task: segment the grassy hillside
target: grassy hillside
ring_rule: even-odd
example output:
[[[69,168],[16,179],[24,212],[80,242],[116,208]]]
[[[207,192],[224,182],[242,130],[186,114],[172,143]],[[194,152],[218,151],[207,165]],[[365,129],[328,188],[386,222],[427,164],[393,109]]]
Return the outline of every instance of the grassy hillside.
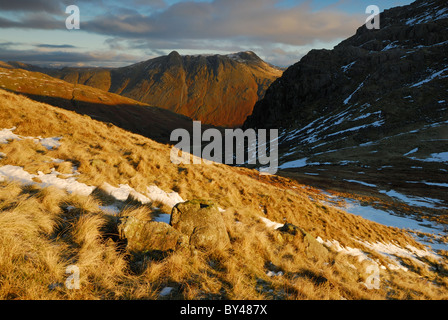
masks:
[[[16,93],[23,94],[37,101],[46,103],[82,114],[86,114],[97,120],[115,125],[129,131],[143,135],[164,143],[169,142],[170,132],[177,128],[183,128],[190,130],[192,126],[192,120],[186,117],[167,110],[155,107],[109,92],[83,85],[69,83],[65,81],[51,77],[42,73],[18,69],[5,63],[0,63],[0,88]]]
[[[179,166],[170,163],[170,146],[78,114],[0,90],[0,141],[0,299],[439,299],[448,298],[446,252],[433,253],[426,249],[404,230],[384,226],[334,208],[326,203],[328,196],[317,190],[288,179],[272,176],[260,176],[257,171],[218,164]],[[121,190],[126,186],[141,195],[148,195],[148,186],[156,186],[166,192],[176,192],[184,199],[209,199],[225,210],[222,214],[230,240],[230,248],[205,251],[184,249],[158,259],[141,253],[131,253],[117,237],[116,226],[121,217],[133,215],[156,221],[172,212],[170,205],[155,201],[145,203],[112,197],[108,190]],[[295,224],[306,232],[307,237],[291,236],[272,227],[271,222]],[[66,267],[76,265],[80,272],[80,289],[69,289],[64,285],[67,278]],[[367,287],[372,265],[376,265],[380,273],[378,290]],[[75,185],[94,192],[78,193],[68,187]]]

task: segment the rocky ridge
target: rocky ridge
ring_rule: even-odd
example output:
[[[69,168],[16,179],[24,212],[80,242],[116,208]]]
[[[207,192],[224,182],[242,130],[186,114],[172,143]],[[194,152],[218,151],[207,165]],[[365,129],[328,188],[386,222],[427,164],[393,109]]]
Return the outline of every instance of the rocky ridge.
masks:
[[[279,128],[280,169],[300,175],[303,181],[321,179],[328,181],[357,181],[372,190],[377,189],[384,194],[391,194],[395,191],[406,192],[411,190],[418,196],[436,198],[447,206],[445,175],[448,169],[447,133],[448,129],[448,57],[448,7],[446,1],[423,1],[419,0],[409,5],[384,11],[380,16],[381,26],[379,30],[369,30],[363,25],[357,30],[355,35],[342,42],[332,50],[313,50],[297,63],[286,70],[281,78],[275,81],[267,91],[264,99],[257,103],[252,114],[244,124],[244,128]]]

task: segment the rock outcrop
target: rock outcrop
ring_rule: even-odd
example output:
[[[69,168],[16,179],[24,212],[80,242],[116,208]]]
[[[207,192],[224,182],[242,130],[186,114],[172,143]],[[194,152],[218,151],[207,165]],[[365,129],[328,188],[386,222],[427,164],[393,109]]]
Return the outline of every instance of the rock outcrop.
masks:
[[[448,34],[448,2],[439,0],[419,0],[409,5],[386,10],[380,16],[380,30],[370,30],[363,24],[354,35],[330,50],[312,50],[298,62],[289,68],[268,89],[264,98],[256,104],[253,114],[246,120],[243,128],[279,128],[279,169],[294,177],[299,176],[303,183],[315,183],[319,187],[331,186],[345,190],[346,186],[340,181],[361,181],[352,183],[354,189],[365,186],[387,192],[393,187],[405,194],[421,197],[435,197],[448,203],[445,190],[433,184],[443,185],[446,181],[441,175],[448,169],[446,159],[448,152],[446,141],[446,133],[448,129]],[[408,184],[411,175],[415,180]]]
[[[189,237],[189,244],[198,249],[210,250],[211,249],[223,249],[230,245],[230,241],[223,218],[217,207],[211,201],[197,200],[193,200],[177,204],[173,209],[171,216],[170,225],[183,234]]]
[[[296,237],[300,237],[303,242],[305,246],[305,253],[307,257],[316,259],[317,260],[323,260],[328,258],[329,251],[311,235],[305,231],[301,228],[289,223],[285,223],[281,228],[277,229],[280,233],[279,235],[279,239],[284,240],[290,240]]]
[[[220,211],[211,201],[201,200],[193,200],[179,203],[172,210],[170,223],[153,221],[150,216],[139,212],[136,214],[119,218],[118,227],[119,237],[126,242],[126,249],[130,252],[136,254],[147,254],[152,257],[157,258],[162,258],[175,251],[186,248],[208,251],[219,249],[225,249],[230,245],[230,241],[223,218]]]
[[[448,62],[446,56],[448,45],[448,4],[442,0],[425,1],[419,0],[408,6],[389,9],[380,15],[381,26],[380,30],[370,30],[364,25],[359,28],[355,35],[342,42],[332,50],[312,50],[297,63],[287,69],[280,78],[275,81],[267,91],[264,98],[256,104],[253,114],[246,120],[244,127],[271,128],[277,127],[284,128],[305,126],[315,120],[341,107],[357,106],[358,111],[363,103],[374,104],[376,99],[385,97],[405,87],[409,87],[429,78],[434,72],[445,70]],[[391,120],[398,122],[415,120],[414,114],[404,110],[399,114],[390,114]],[[400,100],[404,97],[387,97]],[[446,89],[445,92],[439,98],[446,96]],[[404,101],[395,101],[401,104]]]
[[[134,253],[139,253],[148,254],[151,256],[159,258],[164,256],[177,250],[188,246],[188,238],[184,235],[176,230],[166,223],[146,220],[135,216],[129,216],[121,219],[118,229],[121,239],[125,239],[127,243],[126,247],[129,252]]]

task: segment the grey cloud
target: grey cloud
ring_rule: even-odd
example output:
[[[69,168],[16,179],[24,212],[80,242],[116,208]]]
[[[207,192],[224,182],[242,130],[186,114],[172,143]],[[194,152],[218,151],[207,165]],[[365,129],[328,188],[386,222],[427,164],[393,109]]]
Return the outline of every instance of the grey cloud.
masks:
[[[40,48],[58,49],[69,48],[75,48],[77,47],[72,45],[66,44],[61,45],[45,44],[38,44],[34,46]]]
[[[79,0],[73,2],[79,5],[81,12],[81,31],[109,36],[105,43],[111,51],[120,51],[124,52],[128,49],[139,49],[148,54],[162,54],[169,50],[194,50],[209,53],[216,51],[233,52],[247,50],[252,50],[272,63],[283,66],[299,60],[304,54],[303,49],[297,48],[303,46],[308,47],[317,41],[329,42],[352,35],[366,19],[362,12],[358,15],[351,15],[338,10],[333,7],[326,8],[314,13],[310,6],[310,0],[285,8],[277,5],[282,0],[215,0],[211,2],[199,2],[193,1],[179,2],[169,6],[164,0],[133,0],[125,5],[117,1],[98,0],[93,2]],[[42,13],[22,13],[13,20],[0,15],[0,28],[65,29],[65,13],[59,16]],[[76,60],[84,57],[88,63],[91,55],[81,57],[72,53],[63,57]],[[41,0],[33,0],[41,9],[52,10]],[[90,12],[103,12],[99,15],[84,18],[83,12]],[[285,51],[278,50],[278,44],[294,47]],[[22,6],[11,4],[8,8],[19,8],[32,0],[24,0]],[[7,0],[0,0],[0,4],[6,4]],[[47,1],[54,5],[56,0]]]
[[[139,57],[128,54],[118,53],[114,51],[90,52],[78,52],[56,51],[45,52],[37,50],[33,51],[29,50],[17,50],[9,49],[0,44],[0,61],[20,61],[41,66],[58,64],[71,65],[88,64],[94,66],[122,66],[140,61]]]
[[[313,13],[308,5],[298,5],[292,8],[282,9],[277,6],[277,0],[257,0],[256,4],[251,0],[216,0],[210,3],[206,2],[183,2],[175,4],[165,10],[146,16],[140,14],[122,15],[115,15],[107,14],[85,22],[84,27],[87,31],[114,36],[133,38],[160,39],[238,39],[254,41],[262,41],[298,45],[308,44],[317,39],[324,41],[331,40],[337,37],[345,37],[354,33],[357,27],[361,26],[364,17],[360,16],[355,17],[342,12],[325,10]]]
[[[12,28],[39,29],[48,30],[65,29],[65,16],[63,19],[59,20],[50,15],[39,13],[28,13],[19,21],[9,19],[0,17],[0,28]]]
[[[22,43],[16,42],[12,42],[8,41],[10,42],[1,42],[0,44],[0,48],[2,49],[11,48],[9,47],[19,45]]]
[[[102,0],[0,0],[0,11],[5,12],[44,12],[52,14],[60,14],[65,12],[66,7],[70,5],[74,5],[83,6],[87,4],[98,7],[107,8],[111,2],[106,0],[104,0],[109,3],[106,3]]]
[[[58,13],[62,12],[62,6],[64,5],[66,6],[69,1],[67,0],[0,0],[0,11],[33,11],[31,12],[41,11],[51,13]]]
[[[133,4],[136,6],[142,6],[149,7],[155,9],[162,9],[168,7],[168,4],[163,0],[133,0]]]
[[[81,29],[85,31],[115,37],[134,39],[177,41],[186,39],[191,40],[237,40],[251,42],[282,43],[292,45],[304,45],[309,44],[316,40],[329,41],[354,34],[355,30],[364,22],[365,17],[361,14],[357,16],[350,15],[340,11],[325,9],[314,13],[307,2],[286,9],[278,6],[279,0],[257,0],[255,5],[254,0],[215,0],[211,2],[179,2],[167,7],[163,0],[150,0],[148,5],[159,5],[163,10],[154,11],[146,15],[139,13],[138,8],[145,4],[144,0],[134,0],[135,7],[119,11],[116,5],[111,5],[110,10],[102,10],[103,14],[84,21],[83,16],[83,2],[79,3],[81,11]],[[0,28],[16,28],[57,29],[64,28],[65,15],[56,18],[52,15],[40,13],[29,13],[17,20],[10,20],[0,16]],[[56,0],[47,1],[39,0],[7,1],[0,0],[1,5],[18,2],[22,5],[10,4],[8,8],[22,8],[29,2],[42,9],[49,10],[55,6]],[[102,9],[108,8],[101,0],[93,4]],[[92,2],[87,5],[92,6]]]

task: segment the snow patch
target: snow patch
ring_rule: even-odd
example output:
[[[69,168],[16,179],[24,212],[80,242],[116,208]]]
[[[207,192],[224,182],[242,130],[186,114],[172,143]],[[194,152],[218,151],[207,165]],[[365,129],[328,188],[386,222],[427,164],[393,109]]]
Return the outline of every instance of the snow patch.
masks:
[[[160,202],[172,208],[178,203],[185,202],[180,195],[176,192],[167,193],[161,189],[156,186],[149,186],[144,194],[138,192],[127,184],[120,184],[119,187],[115,187],[105,182],[101,187],[105,192],[119,201],[126,201],[130,197],[134,200],[139,202],[142,204],[147,204],[155,201]]]
[[[358,61],[353,61],[355,62],[350,63],[347,65],[341,67],[342,70],[345,74],[349,69],[350,71],[351,67]]]
[[[422,183],[426,184],[427,185],[436,186],[448,188],[448,183],[438,183],[423,181]]]
[[[379,120],[372,123],[358,126],[343,130],[333,133],[327,135],[327,137],[329,137],[341,134],[348,132],[356,131],[370,127],[380,127],[386,122],[383,120]]]
[[[163,203],[168,206],[172,208],[173,207],[177,204],[186,201],[176,192],[174,192],[168,193],[164,191],[156,186],[149,186],[146,193],[149,198],[153,201],[157,201]]]
[[[287,162],[279,166],[279,169],[295,168],[299,168],[307,166],[307,162],[308,158],[304,158],[300,159]]]
[[[442,19],[444,19],[448,18],[448,8],[442,8],[435,12],[426,12],[414,18],[410,18],[405,22],[407,26],[421,24],[431,22]]]
[[[428,158],[423,159],[414,157],[409,157],[410,159],[425,162],[448,162],[448,152],[443,152],[441,153],[435,153],[431,154]]]
[[[61,144],[59,141],[60,141],[62,137],[55,137],[51,138],[38,138],[39,142],[46,148],[49,150],[51,150],[55,148],[59,148]]]
[[[351,99],[354,94],[356,94],[356,92],[358,92],[364,85],[364,83],[365,81],[361,83],[358,87],[348,98],[344,100],[344,104],[347,105]]]
[[[126,201],[129,197],[131,190],[133,190],[130,186],[126,185],[119,185],[119,187],[114,187],[108,183],[104,182],[101,187],[107,194],[120,201]]]
[[[53,186],[65,190],[70,193],[74,193],[87,196],[91,194],[96,187],[80,183],[71,175],[65,175],[67,179],[62,179],[57,176],[62,175],[53,168],[50,174],[45,174],[39,171],[37,175],[28,173],[21,167],[17,166],[7,165],[0,168],[0,181],[7,179],[20,182],[20,183],[28,185],[33,184],[44,188],[46,187]],[[39,180],[42,182],[37,182],[33,179]]]
[[[427,83],[437,78],[445,78],[448,76],[443,76],[441,75],[447,71],[448,71],[448,67],[444,69],[436,72],[434,72],[427,78],[421,81],[410,86],[410,88],[419,87],[426,83]]]
[[[268,228],[277,229],[278,229],[284,226],[284,224],[278,223],[270,220],[264,217],[260,217],[260,218],[265,224]]]
[[[65,179],[58,178],[59,173],[53,168],[49,174],[45,174],[39,171],[37,177],[35,174],[34,176],[42,181],[39,186],[43,187],[54,186],[58,188],[63,189],[70,193],[74,193],[87,196],[91,194],[96,187],[92,186],[87,186],[86,184],[78,182],[73,176],[69,175],[64,175],[69,177]]]
[[[403,155],[406,156],[407,156],[411,154],[416,153],[419,149],[420,148],[416,148],[412,150],[405,154]]]
[[[25,171],[22,167],[9,165],[5,165],[7,166],[0,167],[0,181],[5,181],[5,178],[12,180],[17,181],[24,184],[32,184],[35,182],[31,179],[33,179],[33,175]]]
[[[426,161],[443,162],[448,162],[448,152],[443,152],[441,153],[435,153],[431,154],[431,157],[426,159]]]
[[[372,243],[365,241],[358,241],[358,242],[370,250],[378,253],[387,258],[391,263],[388,264],[387,268],[391,270],[398,270],[407,271],[409,270],[400,263],[399,258],[408,258],[420,264],[425,264],[418,258],[429,257],[433,257],[437,259],[436,255],[429,251],[416,248],[408,244],[405,249],[393,243],[386,243],[382,242]],[[358,248],[352,248],[348,246],[344,247],[336,240],[328,240],[324,241],[319,236],[316,240],[330,249],[352,256],[357,257],[359,262],[368,261],[377,264],[379,264],[370,258],[366,252]]]
[[[430,208],[437,209],[438,207],[443,205],[443,201],[438,199],[435,199],[427,197],[407,196],[400,193],[394,190],[387,191],[381,190],[379,192],[383,193],[389,196],[397,199],[409,205],[413,206]]]
[[[8,143],[8,141],[13,140],[31,139],[37,143],[39,143],[43,146],[49,150],[60,147],[60,141],[63,137],[56,137],[44,138],[40,137],[34,138],[36,137],[31,137],[21,136],[14,133],[12,132],[17,129],[14,127],[10,129],[4,129],[0,130],[0,143],[3,144]]]
[[[429,234],[437,238],[444,233],[444,226],[431,221],[419,221],[411,216],[399,216],[388,210],[378,209],[368,205],[362,205],[357,201],[352,199],[336,197],[330,197],[331,200],[322,202],[325,204],[342,210],[348,213],[359,216],[363,218],[386,226],[398,228],[415,232]],[[416,236],[414,240],[432,248],[432,250],[448,250],[448,244],[439,243],[428,241]],[[395,192],[388,192],[388,196],[401,196],[401,201],[412,201],[414,200]],[[345,204],[341,206],[339,200],[343,200]],[[429,205],[426,201],[423,205]],[[325,191],[324,194],[328,195]]]
[[[165,287],[160,291],[159,296],[164,297],[170,295],[172,291],[175,288],[171,287]]]
[[[395,41],[391,43],[386,46],[382,51],[386,51],[396,48],[400,47],[399,46],[395,44],[399,41]]]
[[[5,144],[8,143],[9,140],[21,140],[21,138],[17,135],[12,132],[13,131],[17,128],[15,127],[14,127],[10,129],[4,129],[0,130],[0,142],[1,144]]]
[[[345,181],[353,183],[356,183],[364,185],[369,187],[373,187],[376,188],[376,185],[367,183],[365,182],[354,180],[349,180],[345,179]]]
[[[328,248],[334,250],[334,251],[343,253],[352,256],[357,257],[359,262],[361,262],[365,260],[371,260],[367,255],[367,254],[360,249],[356,248],[352,248],[348,246],[345,247],[340,244],[337,240],[327,240],[325,241],[321,239],[323,238],[317,237],[316,240],[320,243],[324,245]]]

